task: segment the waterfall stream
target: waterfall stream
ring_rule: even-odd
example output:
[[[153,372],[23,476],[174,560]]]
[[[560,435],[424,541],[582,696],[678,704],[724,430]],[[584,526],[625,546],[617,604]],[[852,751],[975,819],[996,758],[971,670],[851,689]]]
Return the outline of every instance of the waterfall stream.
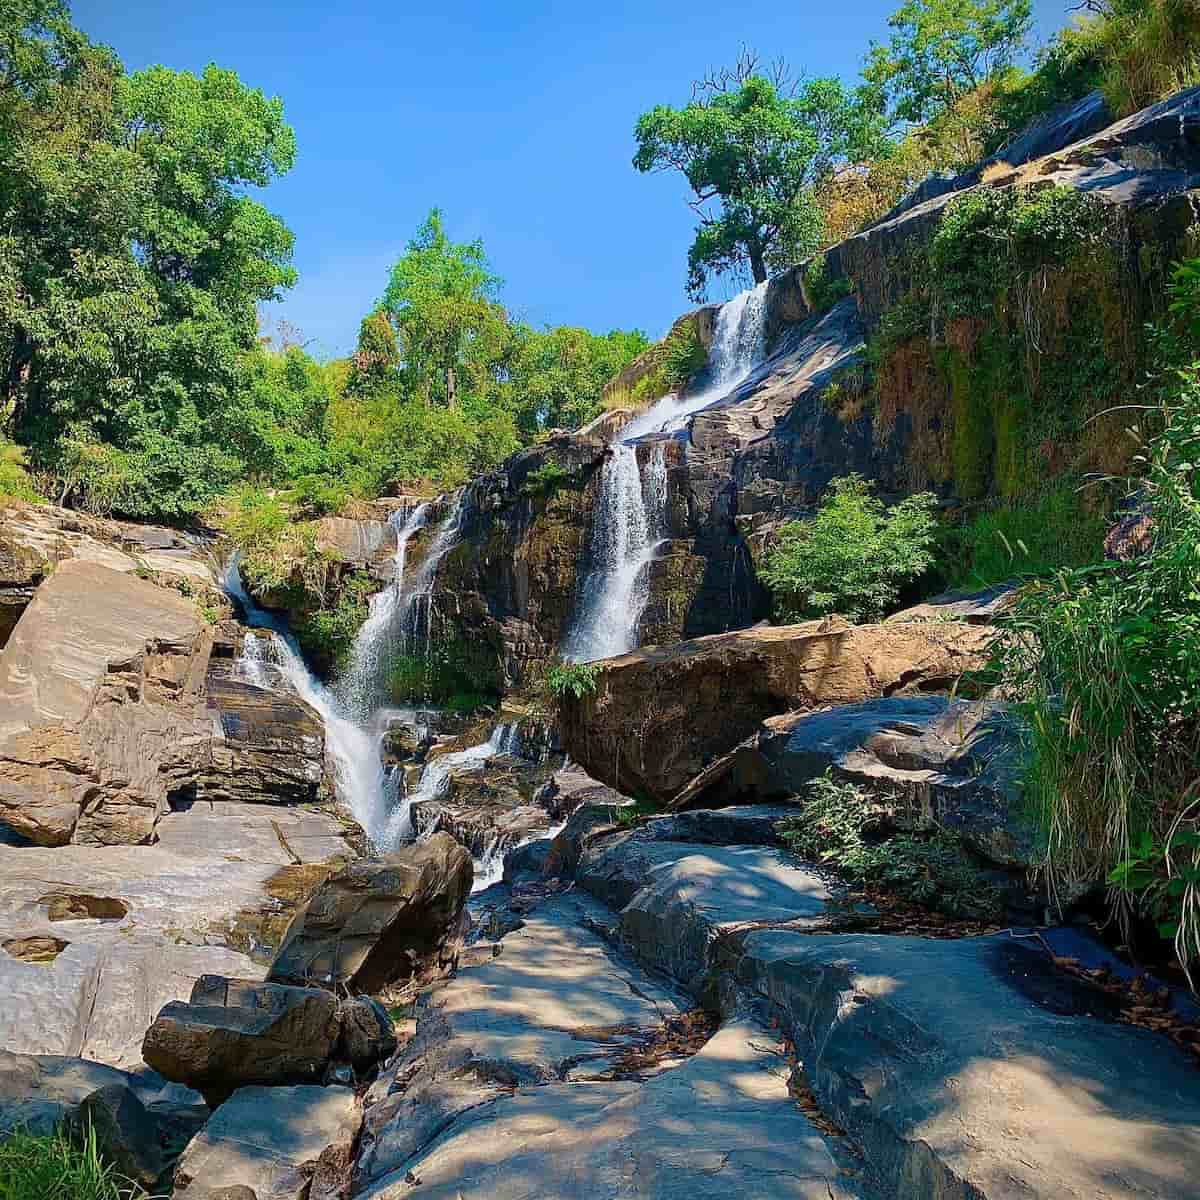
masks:
[[[627,653],[640,645],[640,626],[650,593],[650,565],[668,534],[665,448],[661,440],[655,443],[641,470],[635,441],[646,434],[672,432],[682,427],[687,418],[725,397],[747,378],[765,352],[764,322],[766,282],[735,297],[722,306],[716,320],[709,364],[710,383],[698,393],[682,399],[670,394],[627,423],[614,438],[602,469],[590,547],[590,567],[579,593],[575,617],[562,644],[563,657],[569,662],[588,662]]]
[[[233,554],[224,573],[223,588],[240,607],[247,625],[257,632],[247,632],[236,671],[246,682],[269,688],[283,681],[320,714],[324,723],[327,749],[339,797],[377,848],[387,851],[412,832],[398,814],[409,806],[400,802],[400,773],[385,767],[382,751],[384,737],[394,720],[412,715],[386,705],[388,648],[398,642],[409,648],[419,636],[427,636],[432,594],[438,567],[457,539],[464,501],[461,494],[435,532],[428,551],[411,581],[406,584],[405,570],[408,542],[427,522],[430,504],[421,504],[404,518],[399,512],[391,519],[398,532],[392,582],[371,600],[369,616],[357,633],[345,670],[334,686],[328,688],[311,673],[284,619],[257,606],[248,594],[239,573],[239,554]],[[424,629],[418,628],[422,599],[425,613]]]

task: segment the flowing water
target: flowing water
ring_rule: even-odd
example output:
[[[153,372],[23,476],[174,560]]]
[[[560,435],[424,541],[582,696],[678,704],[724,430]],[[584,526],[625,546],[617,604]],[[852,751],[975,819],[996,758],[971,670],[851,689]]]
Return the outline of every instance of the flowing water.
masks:
[[[764,325],[766,289],[765,282],[723,304],[717,316],[709,364],[710,384],[697,394],[681,399],[670,394],[624,426],[615,437],[603,466],[590,546],[590,567],[581,589],[575,617],[562,646],[563,657],[569,662],[588,662],[627,653],[640,645],[640,626],[650,592],[650,565],[668,534],[665,450],[662,441],[656,442],[640,470],[635,440],[649,433],[677,431],[689,416],[720,400],[744,381],[762,358],[765,348]]]
[[[335,687],[326,687],[311,673],[284,619],[257,606],[244,589],[235,553],[227,566],[223,583],[225,591],[240,605],[246,623],[259,632],[247,632],[237,672],[249,683],[270,688],[285,682],[321,715],[325,726],[326,745],[339,797],[378,849],[391,850],[412,831],[398,815],[408,807],[400,801],[401,774],[384,766],[382,747],[388,728],[398,719],[408,719],[409,712],[385,706],[388,649],[399,641],[407,650],[418,636],[428,633],[430,602],[438,567],[457,539],[463,505],[461,494],[435,533],[430,548],[410,582],[404,580],[408,542],[427,522],[429,505],[421,505],[406,516],[396,515],[397,543],[392,583],[372,599],[369,617],[360,629],[350,652],[347,668]],[[417,618],[422,601],[426,615],[423,630]]]

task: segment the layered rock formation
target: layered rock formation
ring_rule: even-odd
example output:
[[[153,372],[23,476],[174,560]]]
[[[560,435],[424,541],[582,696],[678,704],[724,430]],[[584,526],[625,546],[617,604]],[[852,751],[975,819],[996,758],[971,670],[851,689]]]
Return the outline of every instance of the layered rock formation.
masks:
[[[671,801],[716,758],[730,750],[769,716],[876,698],[950,689],[966,672],[983,667],[993,634],[984,627],[943,621],[854,626],[836,618],[791,626],[763,626],[664,647],[648,647],[605,663],[593,693],[564,697],[561,713],[563,743],[568,755],[595,777],[627,793],[647,795],[660,802]]]

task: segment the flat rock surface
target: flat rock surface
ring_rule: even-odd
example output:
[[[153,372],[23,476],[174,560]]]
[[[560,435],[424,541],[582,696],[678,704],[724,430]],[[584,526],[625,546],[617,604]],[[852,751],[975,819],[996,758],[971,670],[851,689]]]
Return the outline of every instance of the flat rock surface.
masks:
[[[613,1200],[637,1197],[688,1200],[842,1200],[861,1195],[852,1178],[841,1171],[824,1138],[807,1122],[787,1092],[788,1067],[776,1043],[753,1023],[741,1021],[726,1025],[694,1058],[642,1084],[621,1081],[556,1084],[522,1091],[470,1110],[409,1164],[407,1175],[397,1173],[362,1193],[373,1200],[418,1196],[423,1200],[550,1200]]]
[[[203,1130],[190,1142],[177,1168],[174,1195],[187,1200],[250,1200],[305,1200],[311,1196],[334,1195],[311,1183],[322,1159],[348,1147],[357,1128],[359,1111],[353,1091],[349,1088],[301,1085],[285,1087],[249,1087],[238,1090],[216,1110]]]
[[[160,819],[156,828],[158,846],[182,858],[223,858],[229,861],[281,866],[297,862],[314,863],[349,854],[342,825],[327,812],[311,807],[271,806],[225,801],[184,802]]]
[[[957,941],[896,937],[758,931],[746,935],[738,978],[785,1010],[806,1075],[821,1105],[858,1140],[902,1200],[1036,1200],[1076,1196],[1093,1200],[1180,1200],[1195,1196],[1200,1152],[1200,1073],[1166,1037],[1114,1022],[1108,998],[1052,970],[1046,955],[1007,934]]]
[[[0,847],[0,942],[37,936],[60,939],[68,944],[49,962],[26,962],[0,950],[0,1045],[19,1052],[79,1055],[122,1067],[140,1067],[142,1035],[167,1001],[187,998],[197,977],[207,973],[260,978],[264,968],[224,944],[229,926],[240,910],[263,905],[266,885],[279,866],[211,857],[183,857],[161,847]],[[125,915],[92,917],[88,910],[118,912],[123,906]],[[66,914],[52,921],[51,913],[59,909]]]

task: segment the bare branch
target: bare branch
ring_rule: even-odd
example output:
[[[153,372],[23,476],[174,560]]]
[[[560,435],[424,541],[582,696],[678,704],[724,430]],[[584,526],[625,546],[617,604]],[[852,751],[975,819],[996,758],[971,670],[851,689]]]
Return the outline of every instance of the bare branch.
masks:
[[[743,43],[734,65],[730,67],[710,68],[704,77],[692,83],[692,102],[702,102],[717,95],[730,93],[738,90],[750,79],[757,76],[767,79],[780,94],[793,98],[799,87],[799,81],[782,55],[767,64],[760,54]]]

